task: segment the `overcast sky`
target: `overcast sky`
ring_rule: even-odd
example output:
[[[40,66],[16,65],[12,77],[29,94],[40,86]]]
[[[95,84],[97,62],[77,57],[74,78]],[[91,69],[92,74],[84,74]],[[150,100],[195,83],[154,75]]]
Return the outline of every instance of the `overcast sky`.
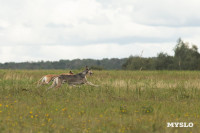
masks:
[[[123,58],[132,55],[140,55],[143,50],[142,57],[154,57],[160,52],[165,52],[171,55],[174,54],[173,50],[179,37],[180,37],[185,41],[196,45],[200,48],[200,0],[0,0],[0,61],[1,63],[13,61],[17,62],[28,61],[35,61],[48,60],[53,61],[62,59],[89,58],[95,59],[110,58]]]

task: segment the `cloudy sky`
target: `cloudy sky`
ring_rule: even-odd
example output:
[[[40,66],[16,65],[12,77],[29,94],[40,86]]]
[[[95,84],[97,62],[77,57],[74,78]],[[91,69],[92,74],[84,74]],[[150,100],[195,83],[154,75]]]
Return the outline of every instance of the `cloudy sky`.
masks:
[[[121,58],[127,57],[131,55],[140,55],[143,50],[142,57],[150,57],[157,56],[158,52],[165,52],[173,56],[173,49],[176,44],[177,39],[180,37],[185,41],[196,45],[200,48],[200,0],[0,0],[0,61],[1,63],[13,61],[17,62],[28,61],[35,61],[48,60],[53,61],[62,59],[89,58],[95,59],[110,58],[116,57]]]

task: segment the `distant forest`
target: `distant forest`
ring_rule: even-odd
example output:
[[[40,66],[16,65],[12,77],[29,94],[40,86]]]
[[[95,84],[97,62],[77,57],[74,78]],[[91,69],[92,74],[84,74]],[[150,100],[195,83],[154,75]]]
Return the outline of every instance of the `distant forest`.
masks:
[[[105,69],[111,70],[112,69],[121,69],[123,64],[125,63],[127,59],[126,58],[122,59],[112,58],[114,59],[106,59],[108,58],[100,60],[88,59],[80,59],[68,60],[52,61],[48,61],[32,62],[28,62],[16,63],[12,62],[8,63],[0,64],[0,69],[80,69],[85,67],[86,66],[92,67],[92,69],[102,70]]]
[[[157,57],[153,57],[145,58],[141,56],[131,56],[128,58],[119,59],[117,58],[108,59],[106,58],[101,60],[89,59],[78,59],[70,60],[50,61],[30,62],[26,62],[18,63],[12,62],[1,64],[0,62],[0,69],[80,69],[87,65],[88,67],[89,65],[92,69],[101,70],[105,69],[108,70],[121,70],[119,69],[128,70],[200,70],[200,54],[198,51],[198,47],[195,45],[189,46],[189,43],[185,42],[183,42],[181,38],[179,38],[175,47],[174,48],[174,56],[171,56],[166,53],[161,52],[157,54]]]

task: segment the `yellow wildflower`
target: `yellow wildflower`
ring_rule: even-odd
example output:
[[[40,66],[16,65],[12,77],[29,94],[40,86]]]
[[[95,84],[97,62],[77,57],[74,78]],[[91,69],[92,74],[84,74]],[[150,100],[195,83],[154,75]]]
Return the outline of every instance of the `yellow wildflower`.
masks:
[[[48,121],[49,122],[53,119],[49,118]]]
[[[63,107],[62,111],[66,111],[68,109],[64,108]]]

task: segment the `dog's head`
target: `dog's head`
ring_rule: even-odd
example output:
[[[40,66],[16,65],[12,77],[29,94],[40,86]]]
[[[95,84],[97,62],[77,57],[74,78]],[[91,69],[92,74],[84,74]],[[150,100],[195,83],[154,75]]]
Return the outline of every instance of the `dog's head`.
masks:
[[[71,75],[75,74],[70,70],[69,73]]]
[[[86,66],[86,70],[89,75],[95,74],[91,71],[92,70],[88,68],[88,66]]]

